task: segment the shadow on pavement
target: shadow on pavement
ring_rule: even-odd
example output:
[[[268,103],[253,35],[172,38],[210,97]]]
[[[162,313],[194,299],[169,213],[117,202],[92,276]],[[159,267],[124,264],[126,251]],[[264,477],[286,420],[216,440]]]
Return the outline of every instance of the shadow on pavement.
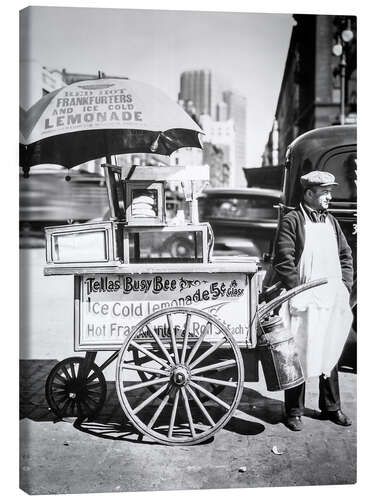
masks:
[[[242,411],[247,414],[272,425],[276,425],[284,420],[284,405],[283,401],[267,397],[252,389],[245,388],[239,408]],[[305,408],[304,412],[304,416],[315,419],[318,418],[319,412],[309,408]]]
[[[75,418],[68,418],[63,420],[72,422],[75,428],[83,432],[106,439],[123,440],[152,444],[156,444],[138,433],[126,417],[117,398],[115,382],[109,381],[107,385],[107,397],[104,405],[100,412],[96,415],[94,420],[82,420]],[[20,360],[20,419],[28,418],[34,421],[49,421],[54,422],[59,421],[49,409],[45,396],[45,382],[50,371],[58,361],[54,360]],[[272,425],[280,423],[283,419],[283,401],[264,396],[256,390],[245,388],[241,401],[238,408],[241,412]],[[264,432],[265,428],[261,423],[243,419],[238,416],[233,416],[226,426],[225,430],[243,435],[255,435]],[[317,418],[314,410],[306,409],[305,413],[306,417]]]

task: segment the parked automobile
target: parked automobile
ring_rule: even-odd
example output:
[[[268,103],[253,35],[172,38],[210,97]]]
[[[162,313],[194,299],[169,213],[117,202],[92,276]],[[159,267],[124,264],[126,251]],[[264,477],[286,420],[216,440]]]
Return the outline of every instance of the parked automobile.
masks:
[[[211,188],[204,191],[199,199],[199,209],[200,221],[206,221],[210,223],[215,237],[214,248],[214,255],[243,255],[254,256],[262,259],[264,255],[269,252],[277,226],[278,211],[276,206],[281,200],[281,192],[276,190],[257,188],[239,188],[235,189],[223,188]]]

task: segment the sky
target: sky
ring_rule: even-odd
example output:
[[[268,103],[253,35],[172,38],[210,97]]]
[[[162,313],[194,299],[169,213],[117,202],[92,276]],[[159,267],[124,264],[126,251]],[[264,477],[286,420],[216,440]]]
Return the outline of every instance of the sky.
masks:
[[[95,74],[100,70],[110,76],[124,76],[149,83],[163,90],[174,100],[178,99],[180,73],[187,70],[207,68],[230,89],[246,97],[247,101],[247,167],[260,166],[262,153],[272,126],[294,20],[290,14],[267,14],[119,9],[74,8],[56,7],[32,7],[30,33],[21,23],[21,33],[29,33],[29,38],[21,38],[21,51],[27,41],[29,56],[48,68],[73,72]]]

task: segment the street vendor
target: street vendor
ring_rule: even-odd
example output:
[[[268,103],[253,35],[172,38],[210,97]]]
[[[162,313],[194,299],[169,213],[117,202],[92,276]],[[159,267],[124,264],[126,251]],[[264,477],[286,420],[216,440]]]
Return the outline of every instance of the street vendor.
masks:
[[[332,195],[332,190],[337,184],[333,175],[327,172],[313,171],[302,176],[300,180],[303,190],[303,199],[300,205],[283,217],[275,246],[274,268],[284,287],[288,290],[304,283],[321,278],[327,278],[329,283],[304,292],[284,304],[280,313],[293,334],[305,377],[319,376],[319,407],[322,419],[328,419],[339,425],[350,426],[352,421],[342,412],[340,404],[338,369],[337,364],[350,330],[353,319],[349,301],[353,278],[353,264],[351,250],[337,220],[327,211]],[[301,431],[303,426],[301,418],[304,412],[305,398],[305,382],[298,386],[285,391],[286,426],[293,431]]]

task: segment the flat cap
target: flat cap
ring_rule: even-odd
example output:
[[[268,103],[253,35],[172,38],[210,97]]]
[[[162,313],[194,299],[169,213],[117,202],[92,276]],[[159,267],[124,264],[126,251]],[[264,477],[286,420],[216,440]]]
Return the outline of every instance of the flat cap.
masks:
[[[313,171],[301,176],[300,181],[302,186],[305,190],[311,187],[316,186],[322,186],[322,187],[338,185],[335,181],[335,177],[331,173],[327,172],[319,171]]]

